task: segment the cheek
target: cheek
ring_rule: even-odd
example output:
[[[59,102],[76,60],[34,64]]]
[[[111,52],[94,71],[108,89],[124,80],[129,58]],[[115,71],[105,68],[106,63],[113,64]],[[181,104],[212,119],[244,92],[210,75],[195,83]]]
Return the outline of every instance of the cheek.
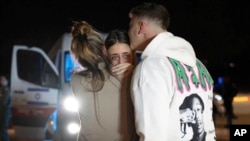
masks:
[[[129,30],[128,35],[129,33],[129,37],[134,37],[136,33],[136,31],[135,27],[131,27]]]
[[[129,34],[130,41],[132,37],[132,29],[129,29],[128,36]]]
[[[120,63],[117,61],[113,61],[115,60],[111,61],[111,64],[114,66],[118,65]]]
[[[129,38],[130,36],[130,46],[132,50],[133,50],[136,43],[136,35],[135,37],[134,33],[130,33]]]

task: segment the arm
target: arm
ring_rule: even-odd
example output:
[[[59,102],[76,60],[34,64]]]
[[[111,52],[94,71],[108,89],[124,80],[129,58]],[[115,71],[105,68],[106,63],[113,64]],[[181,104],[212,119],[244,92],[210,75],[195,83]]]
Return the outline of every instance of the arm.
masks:
[[[166,59],[153,59],[146,61],[142,62],[137,68],[134,74],[132,82],[132,98],[134,103],[135,113],[135,118],[137,134],[140,136],[140,141],[162,141],[167,140],[168,136],[167,132],[169,128],[169,112],[169,106],[171,101],[172,95],[171,90],[172,92],[171,83],[172,81],[170,77],[171,76],[169,70],[166,65]]]

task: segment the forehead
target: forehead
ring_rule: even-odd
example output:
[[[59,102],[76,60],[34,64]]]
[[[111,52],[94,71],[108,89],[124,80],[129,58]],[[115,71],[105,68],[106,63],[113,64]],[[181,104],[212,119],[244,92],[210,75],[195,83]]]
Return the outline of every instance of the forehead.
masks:
[[[194,105],[201,105],[201,103],[199,99],[195,97],[192,99],[193,106]]]
[[[110,54],[119,53],[127,52],[131,52],[131,49],[129,45],[124,43],[117,43],[113,45],[108,49],[108,51]]]

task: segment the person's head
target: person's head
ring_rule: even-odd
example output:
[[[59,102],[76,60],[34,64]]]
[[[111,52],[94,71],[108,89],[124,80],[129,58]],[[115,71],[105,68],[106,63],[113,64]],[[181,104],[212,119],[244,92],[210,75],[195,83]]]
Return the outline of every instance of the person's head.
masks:
[[[126,31],[122,30],[115,29],[110,32],[105,41],[105,45],[108,55],[108,56],[110,63],[114,66],[123,63],[132,63],[132,52],[130,46],[130,41],[128,35]]]
[[[4,75],[0,75],[0,87],[4,87],[8,85],[8,81],[6,77]]]
[[[203,101],[199,95],[197,94],[192,94],[189,96],[187,96],[183,102],[183,103],[180,108],[180,109],[189,108],[193,111],[195,123],[193,124],[192,125],[195,134],[200,134],[204,132],[204,124],[203,117],[204,107],[205,109]]]
[[[105,69],[108,70],[107,66],[109,62],[108,61],[107,55],[105,51],[104,42],[104,41],[101,34],[95,30],[92,26],[85,21],[81,21],[79,22],[74,22],[74,23],[71,30],[72,37],[71,48],[71,54],[76,61],[83,67],[86,69],[79,73],[84,76],[91,76],[92,80],[94,80],[98,85],[101,84],[100,86],[95,86],[93,87],[98,87],[97,89],[101,88],[104,82],[104,75],[102,71],[100,70],[99,66],[101,63],[104,64]],[[96,81],[100,81],[101,83],[96,82]]]
[[[170,20],[169,14],[166,8],[162,5],[154,3],[143,3],[131,9],[129,13],[130,22],[129,25],[129,35],[131,43],[131,46],[133,50],[138,50],[143,51],[148,43],[158,34],[162,32],[167,30],[168,26],[169,26]]]

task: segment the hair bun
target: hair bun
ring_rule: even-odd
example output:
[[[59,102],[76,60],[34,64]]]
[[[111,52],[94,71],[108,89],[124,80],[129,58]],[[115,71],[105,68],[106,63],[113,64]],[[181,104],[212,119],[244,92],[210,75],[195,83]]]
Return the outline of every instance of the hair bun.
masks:
[[[86,21],[80,21],[82,22],[75,21],[73,26],[72,29],[71,28],[73,38],[76,38],[82,41],[86,39],[87,39],[87,35],[91,32],[92,28],[91,24],[90,26]]]
[[[80,42],[87,41],[87,35],[88,34],[84,33],[82,34],[81,34],[76,37]]]

